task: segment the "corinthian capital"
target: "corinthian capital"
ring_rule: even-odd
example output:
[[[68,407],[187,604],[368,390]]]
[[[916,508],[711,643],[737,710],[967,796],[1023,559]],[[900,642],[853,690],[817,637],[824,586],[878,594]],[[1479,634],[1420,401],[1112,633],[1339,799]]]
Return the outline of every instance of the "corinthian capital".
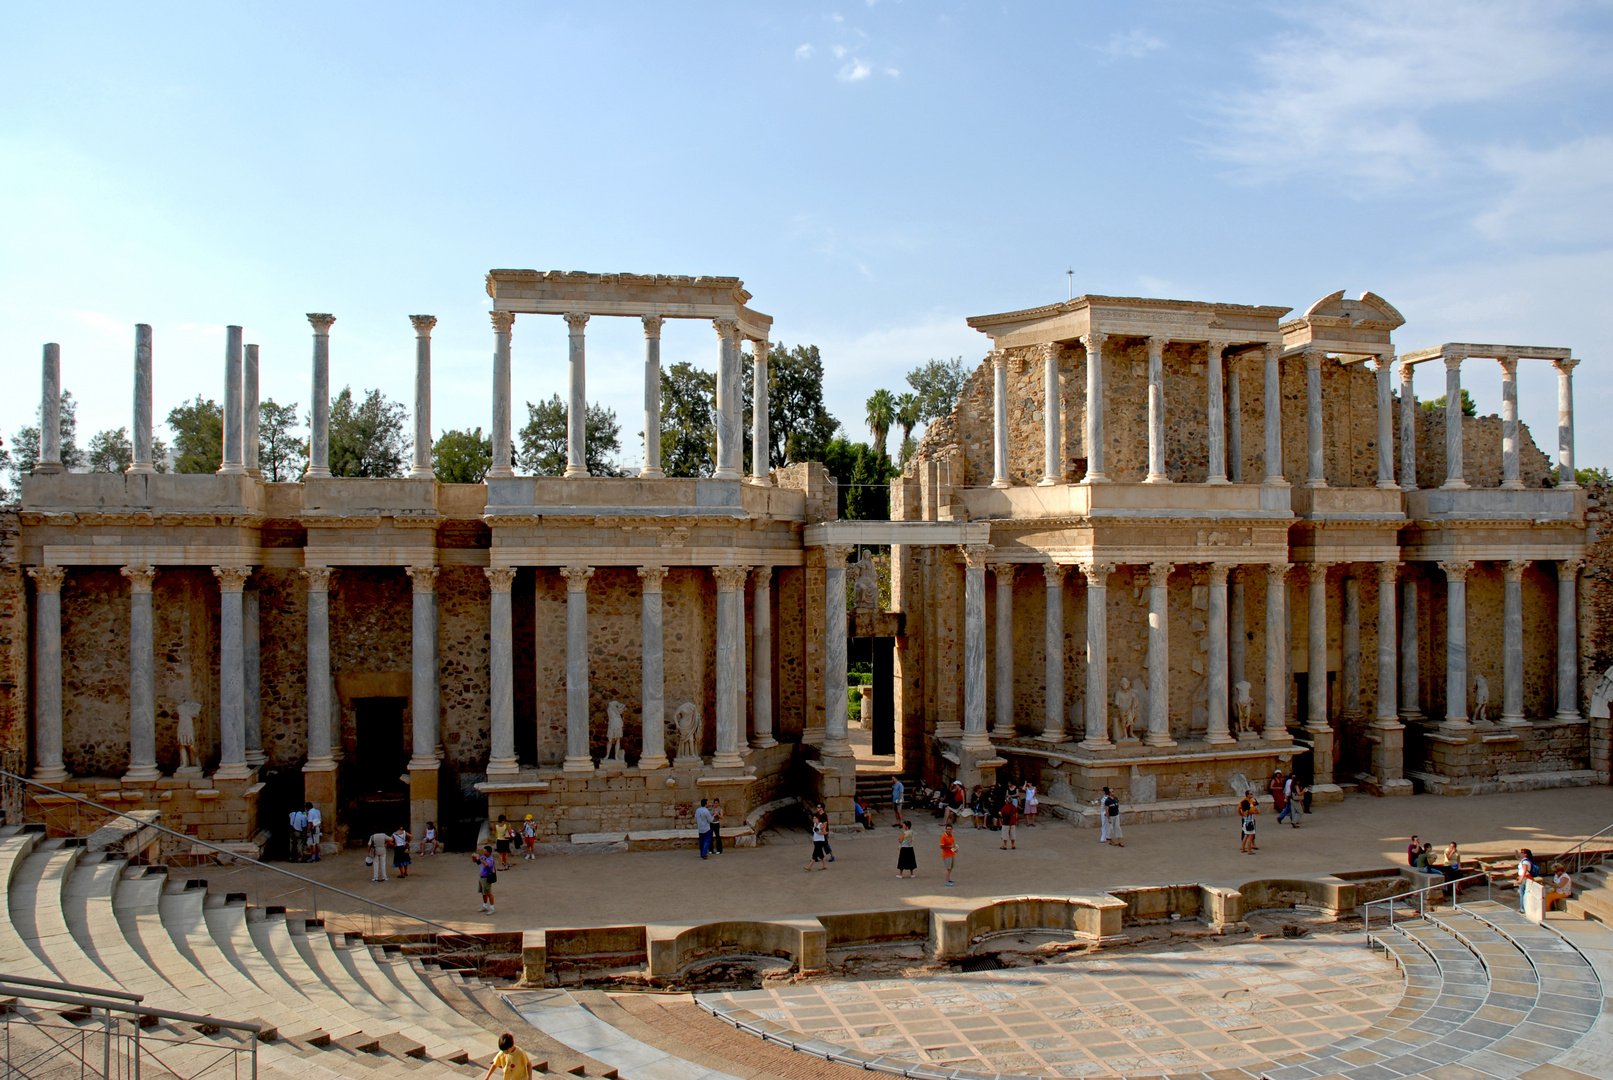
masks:
[[[1400,566],[1399,562],[1390,560],[1379,562],[1377,573],[1380,586],[1393,586],[1397,580]]]
[[[220,583],[222,592],[238,592],[243,590],[246,581],[250,576],[253,569],[249,566],[214,566],[210,569]]]
[[[34,579],[37,592],[54,593],[59,592],[65,578],[66,568],[61,566],[35,566],[26,568],[28,575]]]
[[[483,568],[483,572],[489,581],[492,593],[510,593],[516,573],[516,567],[501,566]]]
[[[731,341],[737,337],[738,331],[738,324],[736,319],[730,318],[714,318],[712,323],[720,339]]]
[[[131,593],[151,593],[153,589],[156,567],[149,565],[144,566],[125,566],[120,568],[120,574],[129,580]]]
[[[313,327],[316,334],[328,334],[330,327],[337,320],[333,314],[325,313],[308,313],[306,317]]]
[[[332,571],[330,567],[303,567],[298,572],[307,582],[307,591],[311,593],[328,593],[330,584]]]
[[[844,569],[847,564],[847,559],[851,550],[851,546],[842,544],[829,544],[822,547],[826,567],[832,569]]]
[[[435,593],[440,568],[433,566],[410,566],[405,568],[406,574],[411,578],[413,585],[413,591],[418,594],[430,594]]]
[[[1504,573],[1506,582],[1521,582],[1523,574],[1531,564],[1531,560],[1511,560],[1506,565]]]
[[[563,314],[563,318],[567,324],[571,335],[581,335],[590,317],[589,313],[579,312],[569,312]]]
[[[1089,355],[1100,355],[1108,336],[1105,332],[1091,330],[1081,338],[1084,347]]]
[[[1115,568],[1115,564],[1111,562],[1092,562],[1079,564],[1079,568],[1086,579],[1089,588],[1097,588],[1106,586],[1108,578]]]
[[[663,591],[664,580],[669,569],[664,566],[641,566],[636,569],[637,575],[641,578],[643,592],[648,593],[659,593]]]
[[[660,339],[665,317],[658,315],[648,315],[641,317],[645,335],[647,339]]]
[[[719,566],[711,568],[719,592],[733,592],[742,590],[750,568],[745,566]]]
[[[971,569],[984,569],[990,552],[994,550],[993,544],[971,544],[963,546],[962,550],[966,564]]]
[[[1208,578],[1210,586],[1223,586],[1227,584],[1229,574],[1233,567],[1227,563],[1210,563],[1208,573]]]
[[[1067,565],[1049,562],[1042,565],[1045,586],[1050,589],[1057,589],[1062,588],[1067,572],[1072,568]]]
[[[1456,560],[1440,561],[1438,564],[1445,573],[1449,582],[1465,582],[1467,575],[1474,567],[1474,563],[1470,561]]]
[[[559,573],[566,580],[568,592],[585,592],[595,571],[594,567],[586,566],[564,566],[559,569]]]
[[[419,337],[429,337],[431,332],[437,323],[437,317],[430,315],[411,315],[410,320]]]
[[[1148,572],[1151,587],[1166,587],[1169,576],[1174,569],[1173,563],[1165,562],[1149,563]]]
[[[490,315],[492,326],[497,334],[510,334],[515,316],[514,311],[494,310]]]

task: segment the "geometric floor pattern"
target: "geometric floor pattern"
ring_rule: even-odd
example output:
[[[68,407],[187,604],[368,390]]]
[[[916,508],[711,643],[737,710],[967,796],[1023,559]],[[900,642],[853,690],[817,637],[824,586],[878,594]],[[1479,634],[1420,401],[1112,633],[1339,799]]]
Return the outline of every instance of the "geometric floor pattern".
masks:
[[[977,1072],[1083,1076],[1225,1069],[1321,1047],[1368,1027],[1396,1006],[1406,987],[1401,971],[1357,933],[1289,941],[1271,940],[1130,956],[1121,963],[1101,958],[1039,967],[841,983],[821,983],[700,996],[720,1009],[741,1009],[830,1043],[909,1062]]]

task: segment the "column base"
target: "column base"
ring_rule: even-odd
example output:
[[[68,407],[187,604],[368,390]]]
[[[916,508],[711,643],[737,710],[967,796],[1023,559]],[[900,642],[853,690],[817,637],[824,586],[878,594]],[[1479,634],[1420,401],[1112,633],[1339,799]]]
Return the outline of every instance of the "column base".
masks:
[[[753,475],[747,478],[746,482],[759,487],[769,487],[773,485],[770,477],[765,477]]]
[[[1448,718],[1439,723],[1439,732],[1447,734],[1459,734],[1464,735],[1470,733],[1474,730],[1473,724],[1465,718]]]
[[[64,768],[56,767],[54,768],[39,768],[34,771],[31,778],[41,783],[52,784],[63,782],[72,778]]]
[[[1204,482],[1208,485],[1228,485],[1232,482],[1226,476],[1222,475],[1220,476],[1212,476]]]
[[[1269,742],[1291,742],[1292,738],[1285,726],[1284,728],[1263,728],[1260,734],[1263,740]]]
[[[243,762],[229,765],[221,765],[212,776],[215,781],[237,781],[250,779],[254,771]]]
[[[223,464],[217,471],[217,475],[233,475],[244,476],[246,472],[245,466],[238,464]]]
[[[411,757],[406,767],[409,772],[437,771],[440,767],[440,760],[434,755],[422,757],[418,755]]]
[[[1328,482],[1322,478],[1317,478],[1313,479],[1307,479],[1303,486],[1308,489],[1319,489],[1329,487]]]
[[[1399,485],[1392,481],[1379,480],[1374,486],[1381,490],[1399,490]]]
[[[1044,476],[1038,483],[1037,487],[1049,487],[1062,485],[1064,482],[1062,478],[1048,476]]]
[[[712,758],[709,767],[713,769],[740,769],[744,767],[744,759],[736,751],[726,753],[715,753]]]
[[[332,475],[328,467],[309,467],[304,474],[304,478],[325,479],[331,478]],[[513,475],[512,471],[506,468],[505,473],[506,476]],[[494,470],[490,470],[488,475],[492,477]],[[36,467],[35,472],[41,471]]]
[[[1168,484],[1173,482],[1165,474],[1150,474],[1144,478],[1143,484]]]
[[[1576,482],[1570,481],[1568,482],[1560,482],[1555,487],[1556,490],[1580,490],[1581,486]]]
[[[997,727],[993,727],[989,733],[989,738],[994,739],[1011,739],[1017,736],[1017,730],[1011,727],[1007,728]]]
[[[135,475],[148,475],[155,474],[155,470],[153,465],[148,463],[138,463],[130,465],[125,471],[126,474]]]
[[[1273,476],[1269,474],[1262,482],[1262,486],[1273,487],[1282,487],[1286,488],[1291,486],[1284,476],[1280,475]]]
[[[1529,720],[1525,717],[1521,715],[1513,716],[1504,716],[1499,719],[1499,722],[1502,726],[1523,728],[1531,726]]]
[[[1583,718],[1578,711],[1566,710],[1559,710],[1555,715],[1554,719],[1561,722],[1580,722]]]
[[[1173,739],[1167,734],[1153,733],[1151,732],[1146,735],[1143,741],[1147,745],[1155,747],[1174,747],[1178,745],[1177,741]]]
[[[1524,484],[1520,481],[1508,481],[1504,482],[1499,486],[1501,490],[1524,490]]]
[[[949,740],[962,738],[963,732],[961,725],[954,723],[939,723],[935,729],[934,736],[937,740]]]
[[[513,478],[515,474],[513,470],[510,466],[500,466],[491,466],[485,475],[484,479],[508,479]],[[312,475],[311,470],[308,475]],[[328,472],[324,475],[329,476]]]
[[[756,750],[767,749],[774,747],[778,744],[776,740],[770,736],[761,736],[752,740],[751,744],[751,748]]]
[[[988,751],[992,749],[989,737],[984,734],[965,733],[961,740],[961,746],[968,750],[983,750]]]
[[[331,758],[311,758],[306,761],[301,771],[305,773],[334,772],[337,768],[335,760]]]
[[[519,774],[519,764],[518,759],[512,757],[503,759],[490,759],[486,770],[489,778],[496,776],[514,776]]]
[[[1012,486],[1009,480],[998,478],[991,483],[990,487],[996,489],[1005,489]]]
[[[1448,480],[1441,486],[1441,490],[1465,490],[1469,489],[1470,485],[1461,480]]]
[[[664,754],[649,756],[641,756],[637,764],[637,768],[642,771],[653,771],[669,767],[669,761]]]
[[[640,479],[660,479],[665,478],[665,473],[663,469],[658,467],[647,467],[641,468],[639,475]]]
[[[1369,726],[1374,729],[1382,731],[1404,730],[1405,726],[1399,719],[1395,718],[1378,717],[1371,722]]]
[[[590,474],[585,466],[568,466],[566,470],[562,473],[562,478],[587,478]]]
[[[1207,745],[1217,746],[1230,745],[1235,745],[1239,740],[1233,736],[1228,732],[1224,733],[1220,732],[1208,733],[1203,741]]]
[[[1083,740],[1078,744],[1080,748],[1091,751],[1110,751],[1116,748],[1115,744],[1107,738],[1095,740],[1089,738]]]
[[[155,764],[132,767],[123,775],[122,780],[126,782],[146,782],[160,780],[162,775],[159,768]]]
[[[1080,483],[1089,484],[1107,483],[1111,482],[1110,478],[1105,474],[1101,473],[1088,473]]]
[[[854,752],[847,739],[843,737],[835,739],[825,739],[820,751],[824,756],[835,757],[852,757]]]
[[[736,468],[716,469],[711,478],[715,480],[743,480],[742,474]]]
[[[595,771],[595,764],[591,756],[582,756],[578,757],[568,756],[563,760],[562,771],[566,773],[591,773]]]
[[[1045,743],[1054,744],[1062,743],[1068,741],[1068,737],[1062,729],[1045,731],[1037,736],[1037,740]]]
[[[249,766],[255,768],[263,766],[267,763],[267,756],[261,749],[253,750],[249,749],[246,753],[246,761]]]
[[[429,467],[413,467],[407,475],[407,479],[420,480],[435,480],[435,475],[433,469]]]

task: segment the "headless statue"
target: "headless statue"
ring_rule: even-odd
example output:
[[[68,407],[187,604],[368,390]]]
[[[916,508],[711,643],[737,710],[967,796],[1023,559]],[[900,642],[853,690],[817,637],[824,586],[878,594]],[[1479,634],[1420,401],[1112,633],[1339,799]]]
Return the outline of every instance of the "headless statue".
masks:
[[[685,702],[677,707],[674,714],[674,723],[679,736],[677,756],[680,760],[686,756],[698,760],[702,731],[702,722],[694,702]]]
[[[610,701],[607,707],[607,736],[608,744],[606,760],[617,762],[621,761],[621,742],[624,726],[624,705],[618,701]]]

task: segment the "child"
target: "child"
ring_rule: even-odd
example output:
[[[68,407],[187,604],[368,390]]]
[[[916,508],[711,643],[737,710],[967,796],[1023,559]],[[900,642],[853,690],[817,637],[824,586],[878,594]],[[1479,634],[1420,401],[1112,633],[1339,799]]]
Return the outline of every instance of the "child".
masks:
[[[435,823],[431,821],[426,821],[421,846],[421,855],[435,855],[439,848]]]
[[[826,869],[825,858],[827,827],[826,818],[815,811],[811,818],[811,833],[813,849],[810,861],[804,869],[809,872],[815,869],[822,870]]]
[[[478,884],[482,902],[481,910],[485,913],[491,914],[495,912],[495,902],[493,892],[493,887],[497,880],[494,848],[484,845],[482,853],[472,857],[479,867]]]
[[[524,858],[528,860],[535,860],[536,827],[533,814],[526,814],[522,827],[521,836],[525,850]]]
[[[898,877],[902,878],[906,872],[905,876],[909,878],[916,876],[916,853],[914,848],[912,827],[911,823],[903,822],[900,840],[898,864]]]
[[[525,1052],[516,1046],[513,1034],[503,1033],[498,1040],[499,1053],[494,1058],[484,1079],[491,1080],[496,1071],[503,1069],[503,1080],[530,1080],[533,1071],[531,1060]]]
[[[1253,854],[1256,849],[1255,816],[1259,814],[1259,806],[1253,795],[1252,790],[1246,790],[1244,798],[1239,802],[1238,811],[1241,821],[1240,827],[1241,835],[1241,853]]]
[[[950,887],[955,886],[952,878],[957,847],[952,825],[948,823],[943,825],[940,841],[942,859],[946,874],[945,886]]]
[[[1024,789],[1024,824],[1028,827],[1034,827],[1036,823],[1036,817],[1039,811],[1039,799],[1034,783],[1027,782]]]

